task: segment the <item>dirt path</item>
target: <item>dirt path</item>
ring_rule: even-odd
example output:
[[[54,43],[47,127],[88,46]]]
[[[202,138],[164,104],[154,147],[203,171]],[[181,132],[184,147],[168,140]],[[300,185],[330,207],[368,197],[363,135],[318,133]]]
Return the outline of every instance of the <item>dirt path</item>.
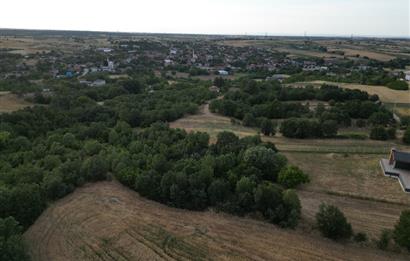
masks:
[[[280,229],[273,225],[259,221],[211,212],[194,212],[171,208],[142,198],[136,193],[115,182],[102,182],[87,185],[49,207],[29,230],[25,233],[24,237],[29,246],[32,259],[37,260],[361,260],[405,260],[409,257],[350,244],[335,243],[320,236],[300,230],[296,231]]]

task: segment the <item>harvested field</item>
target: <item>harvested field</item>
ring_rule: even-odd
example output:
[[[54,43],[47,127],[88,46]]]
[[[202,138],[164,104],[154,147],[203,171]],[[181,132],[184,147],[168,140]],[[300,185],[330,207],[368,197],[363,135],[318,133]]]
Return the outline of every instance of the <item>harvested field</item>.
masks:
[[[395,58],[395,56],[379,52],[369,51],[370,50],[356,49],[343,48],[341,49],[334,49],[337,51],[343,51],[345,54],[345,56],[354,56],[358,55],[361,57],[368,57],[368,58],[384,62],[389,61]]]
[[[32,105],[32,104],[26,101],[22,98],[20,98],[16,95],[9,92],[0,92],[0,113],[4,113],[16,111]]]
[[[328,153],[329,154],[305,153],[299,153],[294,152],[290,153],[284,153],[290,162],[298,166],[310,176],[311,182],[303,187],[304,190],[316,192],[330,193],[378,201],[382,201],[406,205],[410,207],[410,196],[402,191],[399,182],[395,179],[388,178],[383,175],[379,163],[380,158],[388,155],[377,155],[363,154],[348,155]]]
[[[388,229],[393,229],[400,216],[401,211],[410,207],[406,206],[388,203],[378,202],[348,197],[338,196],[325,193],[321,193],[301,190],[303,191],[297,191],[303,208],[302,215],[306,222],[311,223],[315,221],[315,216],[320,204],[324,202],[337,206],[343,211],[349,221],[352,225],[354,231],[359,232],[365,232],[370,238],[377,239],[383,230]]]
[[[410,103],[410,90],[404,91],[393,90],[383,86],[378,86],[364,85],[356,84],[342,83],[322,81],[313,81],[311,82],[303,82],[291,84],[288,84],[288,86],[295,86],[299,87],[309,85],[319,86],[323,84],[337,85],[342,88],[353,89],[357,89],[368,92],[370,94],[377,94],[382,102],[391,103]]]
[[[30,253],[33,260],[149,260],[297,260],[406,260],[408,256],[379,251],[375,249],[351,244],[334,243],[314,233],[280,229],[273,225],[260,221],[211,212],[193,212],[171,208],[142,198],[136,193],[115,182],[103,182],[87,185],[49,207],[29,230],[25,233],[24,237],[29,246]]]

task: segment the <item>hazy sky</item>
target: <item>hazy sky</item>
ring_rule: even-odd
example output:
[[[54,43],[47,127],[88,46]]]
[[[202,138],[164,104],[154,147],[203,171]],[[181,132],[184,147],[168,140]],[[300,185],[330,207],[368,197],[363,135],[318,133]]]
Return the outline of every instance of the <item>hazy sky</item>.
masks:
[[[141,32],[176,33],[229,34],[242,34],[303,35],[305,31],[309,35],[349,35],[386,36],[410,36],[410,0],[202,0],[94,0],[1,0],[0,11],[0,28],[56,29]]]

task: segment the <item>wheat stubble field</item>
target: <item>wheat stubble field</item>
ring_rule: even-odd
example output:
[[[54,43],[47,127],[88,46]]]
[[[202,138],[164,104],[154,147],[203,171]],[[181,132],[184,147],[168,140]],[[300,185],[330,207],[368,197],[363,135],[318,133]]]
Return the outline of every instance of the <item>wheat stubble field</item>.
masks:
[[[30,247],[29,249],[33,260],[393,260],[405,260],[405,256],[354,245],[335,243],[311,232],[284,230],[267,223],[248,218],[243,218],[212,212],[192,212],[168,207],[141,197],[136,193],[115,182],[102,182],[86,185],[65,198],[58,201],[48,208],[24,236]]]

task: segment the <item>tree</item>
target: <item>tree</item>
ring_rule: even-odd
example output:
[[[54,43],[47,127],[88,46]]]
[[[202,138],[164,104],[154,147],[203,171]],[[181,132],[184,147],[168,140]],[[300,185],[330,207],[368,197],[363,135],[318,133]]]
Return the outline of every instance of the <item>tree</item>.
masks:
[[[10,133],[5,131],[0,131],[0,150],[4,148],[5,148],[8,143],[10,139]]]
[[[265,182],[260,184],[259,184],[255,191],[254,196],[255,205],[258,210],[262,212],[265,216],[269,216],[270,212],[270,211],[274,211],[282,202],[282,194],[283,190],[280,187],[269,182]]]
[[[131,93],[137,93],[141,92],[143,87],[140,81],[138,80],[131,79],[123,81],[122,85],[124,89]]]
[[[337,135],[338,130],[338,126],[337,121],[333,120],[327,120],[322,123],[322,127],[323,135],[326,137],[333,137]]]
[[[370,138],[374,140],[386,140],[388,139],[388,135],[386,130],[385,128],[381,126],[378,126],[371,129]]]
[[[249,177],[242,177],[236,184],[235,192],[236,192],[239,207],[245,211],[251,211],[254,205],[254,196],[253,198],[254,191],[256,187],[256,182],[252,181]]]
[[[244,117],[242,122],[244,126],[251,127],[257,126],[257,121],[255,117],[250,113],[246,113],[244,116]]]
[[[286,165],[286,158],[279,154],[274,152],[273,150],[262,146],[257,146],[249,148],[245,151],[243,160],[246,165],[252,167],[259,169],[261,172],[262,176],[258,178],[272,181],[276,181],[277,175],[282,168]]]
[[[275,132],[275,127],[272,121],[266,118],[263,118],[261,124],[261,132],[266,136],[274,136],[276,131]]]
[[[295,228],[297,225],[301,215],[301,204],[296,192],[292,189],[284,191],[283,196],[282,198],[285,211],[285,216],[281,222],[279,224],[284,227]]]
[[[216,77],[214,80],[213,84],[218,87],[220,88],[224,86],[225,82],[225,80],[221,77]]]
[[[234,152],[238,149],[239,142],[239,138],[234,134],[231,132],[220,132],[217,136],[217,141],[215,145],[217,150],[220,154],[224,154]]]
[[[400,218],[398,222],[395,227],[393,234],[393,237],[396,243],[401,246],[407,248],[410,252],[410,210],[406,210],[401,213]]]
[[[298,167],[289,165],[281,170],[279,173],[278,178],[278,183],[287,188],[296,188],[298,185],[303,184],[309,182],[309,176],[308,176],[301,170]]]
[[[22,239],[22,228],[16,220],[12,216],[7,218],[0,218],[0,260],[9,261],[21,261],[30,260],[26,252],[25,246]]]
[[[391,117],[388,113],[379,111],[372,114],[369,118],[369,122],[374,125],[387,125],[389,122],[391,118]]]
[[[211,205],[215,205],[218,203],[224,202],[227,198],[229,194],[230,191],[229,184],[225,181],[221,179],[215,179],[208,188],[208,194],[209,200]]]
[[[404,133],[403,140],[403,142],[406,144],[410,144],[410,127],[409,125]]]
[[[343,213],[336,207],[331,205],[327,205],[323,203],[319,206],[319,211],[316,215],[316,221],[318,228],[323,236],[336,240],[341,239],[347,239],[351,237],[352,233],[352,229],[351,225],[347,221]]]

